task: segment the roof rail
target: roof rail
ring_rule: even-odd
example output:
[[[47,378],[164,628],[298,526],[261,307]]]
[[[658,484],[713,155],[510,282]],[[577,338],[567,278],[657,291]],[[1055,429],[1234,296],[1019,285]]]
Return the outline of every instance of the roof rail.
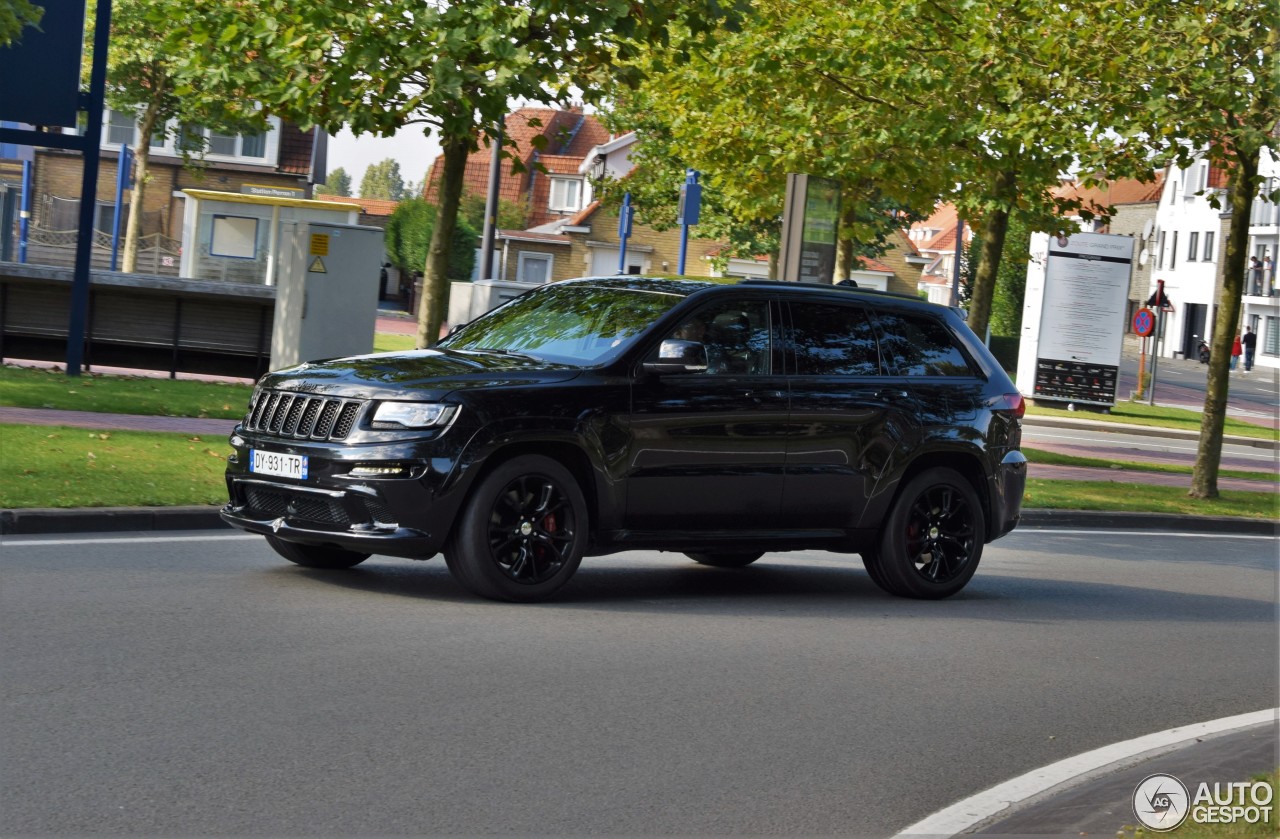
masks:
[[[859,286],[851,280],[843,281],[832,285],[752,278],[744,278],[739,284],[779,286],[809,288],[823,290],[834,290],[896,297],[903,299],[919,301],[923,299],[918,296],[903,292],[891,291]]]

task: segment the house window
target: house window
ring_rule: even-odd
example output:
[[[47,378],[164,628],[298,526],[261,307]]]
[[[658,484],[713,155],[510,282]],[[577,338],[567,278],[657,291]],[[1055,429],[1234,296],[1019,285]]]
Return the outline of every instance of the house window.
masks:
[[[1204,240],[1203,261],[1210,262],[1214,261],[1216,256],[1213,249],[1215,236],[1214,232],[1210,231],[1205,233]]]
[[[1265,319],[1265,332],[1262,350],[1262,354],[1270,356],[1280,356],[1280,318],[1273,316],[1267,316]]]
[[[266,133],[240,135],[241,144],[240,153],[242,157],[260,159],[266,157]]]
[[[241,134],[213,132],[199,126],[170,124],[155,127],[149,142],[150,149],[157,154],[178,156],[184,153],[228,161],[241,160],[254,163],[273,162],[279,148],[280,120],[270,116],[265,132]],[[122,142],[134,146],[139,135],[137,123],[134,115],[109,109],[104,115],[103,148],[117,148]]]
[[[1209,162],[1205,160],[1199,161],[1196,177],[1196,187],[1195,192],[1203,192],[1207,187]]]
[[[133,146],[135,141],[136,133],[136,122],[133,114],[125,113],[110,109],[106,129],[106,137],[108,145],[115,146],[122,144]]]
[[[1169,254],[1170,259],[1169,264],[1169,269],[1172,270],[1176,267],[1176,256],[1178,245],[1178,231],[1173,231],[1172,244]]]
[[[1178,192],[1178,182],[1175,180],[1171,183],[1170,198],[1169,204],[1172,205],[1176,199]]]
[[[1192,262],[1197,261],[1199,254],[1199,236],[1198,232],[1193,232],[1189,234],[1189,243],[1187,257],[1187,262]]]
[[[1161,231],[1159,239],[1159,255],[1158,268],[1162,270],[1165,268],[1166,244],[1166,231]]]
[[[209,132],[207,140],[207,153],[225,156],[232,156],[236,155],[238,136],[214,132]]]
[[[559,211],[577,211],[580,207],[581,188],[582,184],[579,179],[552,177],[550,181],[550,192],[549,209]]]
[[[529,252],[519,252],[516,282],[535,284],[543,284],[551,280],[552,256],[548,254]]]

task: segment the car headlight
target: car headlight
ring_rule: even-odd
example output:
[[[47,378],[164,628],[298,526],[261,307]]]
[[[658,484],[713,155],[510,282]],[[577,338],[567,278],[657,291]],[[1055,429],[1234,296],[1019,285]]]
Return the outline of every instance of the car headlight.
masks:
[[[375,429],[415,429],[442,426],[448,423],[457,410],[456,406],[433,403],[405,402],[381,402],[375,410],[371,422],[371,427]]]

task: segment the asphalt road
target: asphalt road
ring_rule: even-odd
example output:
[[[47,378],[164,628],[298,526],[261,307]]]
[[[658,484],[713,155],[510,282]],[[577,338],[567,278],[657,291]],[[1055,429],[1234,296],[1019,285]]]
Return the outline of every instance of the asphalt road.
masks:
[[[1231,375],[1228,391],[1228,415],[1276,427],[1280,408],[1280,371],[1273,368],[1256,367],[1245,377],[1242,367]],[[1156,372],[1155,400],[1157,404],[1182,406],[1198,410],[1203,409],[1207,380],[1207,366],[1193,360],[1160,358]],[[1137,352],[1128,347],[1122,359],[1119,382],[1117,388],[1117,399],[1124,402],[1136,388],[1139,360]],[[1149,355],[1145,360],[1145,370],[1150,373],[1152,360]]]
[[[1195,463],[1199,440],[1174,438],[1163,436],[1111,432],[1101,429],[1052,427],[1028,422],[1023,425],[1022,446],[1048,450],[1085,457],[1099,457],[1125,461],[1173,463],[1190,466]],[[1262,472],[1275,471],[1280,458],[1280,450],[1244,444],[1223,443],[1220,467]]]
[[[288,566],[255,537],[223,533],[4,538],[0,543],[0,809],[6,834],[190,835],[685,834],[886,835],[980,789],[1070,755],[1154,731],[1278,705],[1277,554],[1273,538],[1022,530],[990,547],[976,578],[960,596],[937,604],[897,600],[878,593],[855,559],[821,554],[775,555],[739,572],[703,567],[676,555],[637,553],[590,560],[557,601],[521,607],[475,600],[452,582],[440,561],[372,560],[350,572],[326,574]]]

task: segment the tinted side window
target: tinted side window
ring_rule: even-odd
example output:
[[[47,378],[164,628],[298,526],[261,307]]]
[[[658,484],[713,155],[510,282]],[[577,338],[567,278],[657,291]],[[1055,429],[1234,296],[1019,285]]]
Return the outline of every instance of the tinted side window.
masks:
[[[955,342],[949,331],[939,322],[927,316],[879,311],[877,315],[882,331],[882,346],[887,357],[900,375],[915,376],[971,376],[973,372],[967,359]]]
[[[674,331],[665,337],[702,343],[707,351],[708,361],[707,375],[769,375],[771,367],[771,351],[769,305],[765,300],[728,300],[710,304],[684,319]],[[656,359],[657,348],[649,356]]]
[[[876,376],[881,372],[879,354],[875,333],[862,307],[792,302],[791,307],[793,327],[793,347],[798,375]]]

